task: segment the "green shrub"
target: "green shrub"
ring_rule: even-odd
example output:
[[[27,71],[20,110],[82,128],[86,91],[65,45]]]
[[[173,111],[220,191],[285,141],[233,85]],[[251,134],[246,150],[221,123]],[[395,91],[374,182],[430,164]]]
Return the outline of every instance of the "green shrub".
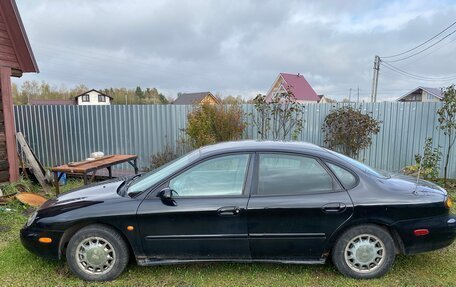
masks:
[[[157,153],[151,156],[151,169],[154,169],[159,167],[177,158],[178,154],[168,143],[165,147],[164,151],[160,152]]]
[[[188,122],[185,131],[186,135],[188,136],[190,145],[194,148],[198,148],[202,146],[219,142],[234,140],[240,139],[246,126],[242,120],[243,110],[238,104],[230,105],[221,105],[223,104],[214,105],[204,104],[199,106],[192,112],[188,114],[187,118]]]
[[[423,151],[423,155],[419,154],[415,154],[415,165],[405,167],[402,171],[405,174],[415,176],[419,176],[425,179],[434,179],[438,177],[439,173],[439,164],[442,154],[440,151],[440,146],[433,148],[433,142],[432,138],[425,138],[425,145]]]

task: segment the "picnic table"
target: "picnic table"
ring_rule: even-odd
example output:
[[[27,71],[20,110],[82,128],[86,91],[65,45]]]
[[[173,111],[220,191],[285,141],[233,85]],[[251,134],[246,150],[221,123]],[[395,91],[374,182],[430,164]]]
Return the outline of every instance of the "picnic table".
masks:
[[[85,185],[92,181],[94,178],[97,170],[106,168],[108,171],[109,178],[112,178],[112,166],[115,165],[126,162],[130,164],[134,169],[135,174],[138,174],[137,160],[138,156],[136,155],[112,155],[108,156],[104,156],[103,158],[97,159],[90,161],[86,161],[78,163],[71,163],[51,168],[54,178],[54,182],[56,190],[56,194],[59,195],[59,182],[61,178],[64,173],[83,175],[84,185]],[[90,173],[92,173],[90,179],[88,178]]]

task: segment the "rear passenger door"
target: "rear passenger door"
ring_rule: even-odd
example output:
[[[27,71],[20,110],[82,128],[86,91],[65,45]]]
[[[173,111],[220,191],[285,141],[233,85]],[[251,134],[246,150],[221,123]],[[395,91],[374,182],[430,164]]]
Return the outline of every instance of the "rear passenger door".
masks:
[[[249,239],[252,259],[301,260],[319,260],[326,242],[333,232],[349,218],[353,211],[352,202],[347,192],[343,190],[327,167],[318,158],[299,154],[277,153],[261,153],[256,155],[256,165],[251,197],[248,204],[247,219],[248,217]]]

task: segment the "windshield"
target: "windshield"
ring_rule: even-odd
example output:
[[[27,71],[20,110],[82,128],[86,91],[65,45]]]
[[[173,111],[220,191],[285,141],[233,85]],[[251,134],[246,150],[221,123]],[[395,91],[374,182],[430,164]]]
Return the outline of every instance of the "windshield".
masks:
[[[359,169],[367,173],[375,176],[381,178],[390,178],[390,176],[387,172],[383,171],[376,170],[356,160],[342,154],[326,149],[327,151],[336,156],[348,162]]]
[[[199,157],[200,150],[196,150],[183,156],[160,167],[150,172],[143,175],[130,185],[127,192],[128,196],[142,192],[158,183],[166,177],[182,168],[194,160]]]

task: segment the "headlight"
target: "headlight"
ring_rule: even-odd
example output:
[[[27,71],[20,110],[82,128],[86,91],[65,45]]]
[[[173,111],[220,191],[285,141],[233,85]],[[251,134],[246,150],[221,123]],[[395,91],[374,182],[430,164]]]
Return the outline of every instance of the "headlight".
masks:
[[[37,211],[33,212],[30,216],[27,221],[26,226],[27,227],[31,225],[35,219],[37,215]]]

